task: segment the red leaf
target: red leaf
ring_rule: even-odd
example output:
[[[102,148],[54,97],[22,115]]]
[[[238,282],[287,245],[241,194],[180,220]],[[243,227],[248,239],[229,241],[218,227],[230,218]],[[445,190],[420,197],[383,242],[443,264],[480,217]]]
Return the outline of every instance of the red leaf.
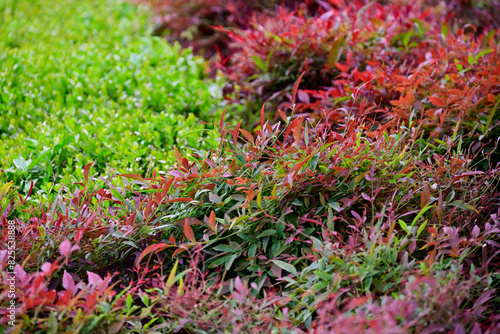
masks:
[[[146,182],[143,178],[143,177],[138,174],[120,174],[120,176],[132,179],[141,181]]]
[[[454,176],[451,182],[451,184],[455,183],[456,182],[460,179],[468,176],[475,175],[479,175],[484,173],[481,171],[472,171],[470,172],[466,172],[460,175],[458,175]]]
[[[158,244],[154,244],[147,247],[143,250],[137,259],[135,265],[137,266],[145,256],[153,252],[156,252],[161,251],[168,247],[169,247],[169,245],[165,243],[160,243]]]
[[[239,134],[239,130],[242,122],[240,119],[240,121],[236,126],[232,134],[233,140],[233,144],[237,149],[237,139]]]
[[[183,163],[182,159],[184,158],[182,156],[176,147],[174,145],[174,154],[176,159],[179,164],[180,165],[184,164]]]
[[[431,195],[429,186],[426,184],[425,184],[422,191],[421,196],[421,207],[422,209],[427,206],[430,202]]]
[[[56,305],[60,306],[64,306],[68,305],[70,301],[72,296],[72,292],[70,290],[66,290],[62,295],[62,296],[59,297],[57,302]]]
[[[193,201],[193,199],[189,197],[182,197],[184,198],[179,198],[168,200],[167,199],[166,203],[181,202],[189,202]]]
[[[134,221],[135,223],[136,214],[137,216],[137,211],[134,211],[130,216],[125,219],[125,221],[124,225],[133,225]]]
[[[214,232],[215,230],[216,232],[216,217],[214,211],[211,211],[210,217],[209,218],[210,226]]]
[[[262,106],[260,114],[260,118],[261,132],[262,134],[264,130],[264,118],[265,102]]]
[[[162,199],[167,195],[168,191],[174,180],[174,177],[171,177],[166,183],[162,189],[162,191],[161,195]]]
[[[443,107],[445,106],[445,102],[440,98],[439,97],[429,96],[430,101],[435,105],[440,106],[438,107]]]
[[[84,175],[85,183],[88,183],[88,177],[89,171],[91,167],[94,163],[95,162],[92,162],[84,166]]]
[[[254,144],[254,139],[252,135],[247,131],[243,129],[239,129],[241,133],[242,133],[245,138],[253,144]]]
[[[227,110],[228,106],[227,105],[221,116],[220,125],[220,127],[221,131],[222,131],[224,123],[223,124],[224,120],[225,114]]]
[[[293,136],[297,145],[299,145],[300,139],[302,137],[300,137],[303,120],[302,116],[301,118],[299,118],[293,130]]]
[[[87,296],[86,303],[86,307],[88,312],[93,312],[96,302],[96,297],[97,291],[94,291],[91,295]]]
[[[190,225],[189,224],[188,220],[186,219],[184,226],[184,233],[187,239],[194,243],[196,243],[196,240],[192,229]]]
[[[154,203],[150,198],[150,200],[148,204],[144,210],[144,219],[147,220],[152,211],[152,207]]]
[[[294,108],[295,104],[296,97],[298,88],[301,80],[305,72],[303,72],[299,77],[295,83],[292,92],[292,108]]]
[[[287,122],[287,117],[285,112],[280,109],[278,111],[279,116],[286,122]]]

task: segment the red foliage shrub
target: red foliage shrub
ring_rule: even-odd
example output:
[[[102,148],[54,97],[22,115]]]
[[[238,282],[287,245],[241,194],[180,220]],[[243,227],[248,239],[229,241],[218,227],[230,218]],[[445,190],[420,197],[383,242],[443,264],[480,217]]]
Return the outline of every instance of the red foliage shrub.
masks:
[[[289,13],[282,10],[278,15],[260,15],[252,20],[248,29],[229,30],[221,28],[233,40],[231,56],[219,65],[223,73],[237,88],[234,97],[236,101],[242,97],[250,101],[273,100],[288,104],[293,83],[301,73],[305,71],[302,88],[299,92],[297,112],[320,112],[324,107],[327,119],[335,121],[345,117],[352,104],[350,96],[365,97],[367,104],[378,106],[374,111],[387,120],[407,121],[412,113],[417,116],[422,127],[432,126],[434,136],[449,132],[457,122],[463,122],[469,130],[478,130],[477,123],[482,122],[480,134],[485,134],[498,123],[498,116],[490,112],[497,101],[497,96],[500,91],[500,65],[499,49],[492,32],[476,33],[473,25],[456,31],[449,27],[450,18],[413,2],[409,4],[366,5],[354,2],[341,9],[333,9],[318,17],[309,17],[293,12]]]
[[[125,320],[139,328],[154,319],[161,319],[160,328],[214,329],[226,326],[241,331],[266,331],[269,326],[309,328],[342,324],[343,315],[328,323],[317,313],[333,293],[342,293],[339,303],[359,310],[357,323],[368,324],[363,314],[366,300],[353,300],[353,296],[370,296],[377,306],[389,297],[405,292],[411,300],[405,305],[430,310],[457,307],[466,315],[470,303],[480,306],[493,295],[493,272],[499,268],[497,239],[500,229],[497,185],[499,170],[483,172],[470,168],[471,156],[462,152],[448,137],[441,141],[428,141],[434,148],[429,149],[417,141],[421,134],[419,128],[402,126],[384,127],[367,117],[372,113],[369,107],[356,117],[340,122],[340,130],[334,133],[327,122],[313,123],[304,117],[290,118],[283,113],[287,126],[271,125],[261,117],[261,130],[254,136],[239,126],[231,127],[220,121],[218,147],[207,153],[195,152],[187,157],[175,151],[178,164],[161,176],[155,173],[147,179],[135,174],[121,174],[122,183],[112,174],[96,183],[86,166],[85,181],[73,186],[78,191],[62,192],[56,205],[46,207],[20,200],[2,212],[3,221],[13,219],[17,226],[17,241],[26,247],[26,260],[22,265],[29,278],[17,291],[24,325],[33,328],[51,319],[53,310],[75,317],[87,307],[88,283],[77,289],[79,282],[94,278],[87,270],[104,277],[107,271],[118,271],[112,278],[122,285],[106,285],[92,314],[79,320],[86,326],[101,324],[106,328],[125,326]],[[459,287],[470,278],[482,283],[482,293],[444,299],[445,293],[434,295],[405,290],[409,274],[421,277],[443,273],[452,273]],[[386,320],[404,318],[425,328],[436,325],[452,330],[456,323],[445,320],[446,312],[438,316],[435,312],[422,323],[420,313],[403,308]],[[473,315],[461,325],[470,330],[477,321],[489,328],[493,306],[486,304],[482,316]],[[39,302],[41,312],[34,319],[34,305]],[[10,289],[4,279],[0,294]],[[367,305],[374,315],[384,311]],[[57,326],[70,326],[67,318]],[[23,212],[30,217],[26,225]],[[388,303],[396,308],[400,302]],[[190,254],[200,255],[196,261]],[[70,242],[80,247],[72,249]],[[370,130],[373,123],[378,130]]]
[[[238,27],[242,28],[247,27],[248,20],[254,12],[263,12],[272,13],[272,9],[276,6],[284,6],[292,10],[303,5],[310,10],[317,10],[316,0],[299,1],[295,0],[276,0],[266,1],[252,0],[248,1],[238,0],[234,1],[222,0],[197,0],[193,1],[173,0],[136,0],[134,1],[150,4],[154,8],[156,25],[155,34],[160,35],[165,34],[170,41],[179,41],[185,47],[193,47],[194,51],[209,58],[219,50],[226,54],[227,44],[227,39],[225,35],[213,29],[213,26]]]

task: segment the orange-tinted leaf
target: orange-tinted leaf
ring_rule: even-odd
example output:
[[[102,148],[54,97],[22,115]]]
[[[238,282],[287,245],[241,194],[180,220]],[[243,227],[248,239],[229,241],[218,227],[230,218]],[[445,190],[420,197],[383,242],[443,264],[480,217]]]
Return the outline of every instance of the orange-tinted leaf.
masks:
[[[436,209],[436,214],[438,218],[440,223],[441,223],[443,216],[444,211],[443,202],[443,197],[442,192],[440,192],[438,202]]]
[[[426,207],[430,202],[430,189],[428,185],[426,185],[428,184],[424,185],[421,195],[421,207],[422,209]]]
[[[164,243],[160,243],[158,244],[154,244],[147,247],[143,250],[137,259],[136,264],[137,266],[145,256],[149,254],[154,252],[158,252],[163,250],[170,246],[168,244]]]
[[[236,126],[232,134],[233,140],[233,144],[236,148],[237,146],[237,139],[239,134],[239,130],[242,122],[241,119]]]
[[[303,121],[303,117],[299,118],[293,130],[293,136],[296,143],[299,144],[300,141],[301,129]]]
[[[242,133],[245,138],[253,144],[254,144],[254,139],[252,135],[247,131],[243,129],[239,129],[241,133]]]
[[[295,83],[292,92],[292,108],[294,108],[296,99],[296,97],[299,85],[302,78],[305,73],[304,71],[299,77]]]
[[[492,103],[495,103],[496,100],[495,95],[492,94],[488,94],[487,97],[488,101]]]
[[[260,118],[261,132],[262,134],[264,130],[264,118],[265,102],[262,106],[260,114]]]
[[[185,203],[193,201],[193,199],[189,197],[181,197],[183,198],[178,198],[165,201],[168,203],[180,202]]]
[[[120,176],[132,179],[141,181],[146,182],[143,178],[143,177],[138,174],[120,174]]]
[[[287,118],[286,113],[280,109],[278,111],[279,116],[286,122],[288,121]]]
[[[220,129],[222,130],[224,124],[224,120],[225,114],[227,110],[228,106],[227,105],[221,116],[220,125]]]
[[[195,238],[194,233],[190,225],[189,224],[188,220],[186,218],[184,226],[184,233],[187,239],[192,242],[195,243],[196,243],[196,239]]]
[[[435,105],[436,105],[440,107],[444,107],[445,106],[445,102],[440,98],[439,97],[429,96],[429,100]]]
[[[174,145],[174,154],[176,159],[180,166],[181,164],[182,166],[182,161],[183,157],[182,156],[176,147]]]
[[[210,226],[212,229],[212,230],[216,232],[216,217],[214,211],[211,211],[211,213],[209,217],[209,220]]]

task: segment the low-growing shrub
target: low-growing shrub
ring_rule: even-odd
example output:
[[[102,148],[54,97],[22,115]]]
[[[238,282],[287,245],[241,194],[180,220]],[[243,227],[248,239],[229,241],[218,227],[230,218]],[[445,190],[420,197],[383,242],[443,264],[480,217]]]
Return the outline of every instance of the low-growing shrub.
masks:
[[[205,80],[203,61],[177,46],[170,46],[160,39],[147,36],[149,14],[127,3],[116,2],[97,4],[87,1],[62,1],[49,6],[43,1],[20,2],[10,0],[0,4],[0,14],[3,18],[0,23],[0,109],[3,117],[0,126],[0,163],[4,169],[4,181],[13,181],[27,193],[32,179],[35,183],[35,190],[45,194],[57,192],[59,182],[69,183],[82,179],[81,167],[92,161],[101,173],[112,168],[144,174],[151,173],[153,167],[172,163],[172,146],[188,146],[207,147],[197,131],[194,136],[190,131],[204,129],[198,118],[210,121],[220,103],[221,91],[218,84]]]
[[[253,0],[249,1],[237,0],[230,1],[226,0],[197,0],[193,1],[171,0],[134,0],[134,2],[149,4],[154,9],[156,26],[154,35],[163,35],[170,41],[178,41],[185,47],[192,47],[195,52],[209,58],[218,52],[227,55],[227,38],[224,34],[217,31],[213,26],[236,27],[243,28],[247,27],[249,18],[255,13],[263,12],[270,13],[278,6],[284,6],[290,9],[302,7],[315,11],[319,6],[320,1],[314,0],[299,1],[295,0],[277,0],[265,1]]]
[[[483,172],[470,168],[471,157],[455,147],[446,148],[446,140],[435,149],[445,148],[448,154],[436,154],[424,146],[410,144],[420,131],[411,125],[380,128],[376,133],[367,131],[369,109],[360,116],[341,123],[342,131],[332,132],[329,123],[311,123],[303,117],[285,118],[286,128],[260,120],[262,130],[254,136],[239,126],[231,127],[221,119],[212,132],[212,137],[218,136],[219,148],[205,153],[195,150],[188,157],[175,149],[176,166],[161,176],[155,171],[149,179],[132,173],[95,179],[86,167],[84,182],[61,194],[61,199],[55,204],[33,205],[16,199],[2,215],[16,224],[24,269],[34,273],[47,270],[40,263],[62,263],[57,253],[73,252],[63,268],[85,282],[88,270],[103,278],[109,270],[120,285],[120,301],[125,299],[125,287],[136,288],[130,298],[125,317],[132,324],[156,323],[160,328],[217,331],[223,326],[236,330],[250,331],[250,324],[261,331],[271,324],[285,328],[295,326],[298,332],[312,328],[335,328],[342,325],[344,316],[363,327],[370,317],[365,309],[376,314],[406,302],[386,320],[404,318],[404,323],[392,323],[403,331],[407,328],[423,329],[435,326],[448,330],[461,326],[469,331],[477,324],[492,328],[498,323],[494,309],[495,290],[492,273],[499,267],[497,237],[500,230],[498,203],[498,169]],[[104,319],[122,319],[112,311],[101,311],[86,319],[113,326]],[[64,295],[64,274],[60,272],[46,278],[60,295]],[[446,298],[448,288],[471,286],[474,281],[478,290]],[[427,314],[452,305],[469,316],[449,319],[446,312]],[[340,307],[343,313],[330,321],[325,316],[332,307]],[[444,291],[429,294],[419,291],[437,285]],[[48,303],[45,313],[38,313],[39,317],[52,317]],[[28,308],[22,307],[28,318],[35,315]],[[211,309],[215,311],[200,320],[199,316]],[[33,326],[34,322],[25,320],[24,325]],[[58,304],[56,297],[48,302]],[[25,224],[23,217],[31,217]]]
[[[498,111],[499,75],[498,37],[495,30],[477,32],[475,26],[467,25],[453,28],[450,18],[438,11],[432,11],[420,2],[413,1],[406,4],[385,4],[353,2],[340,9],[332,9],[319,16],[313,17],[283,10],[275,15],[261,15],[253,17],[247,29],[221,29],[232,39],[232,55],[220,63],[219,67],[234,89],[232,97],[238,103],[242,98],[247,107],[246,119],[257,125],[258,119],[253,111],[264,101],[274,105],[268,109],[275,111],[290,104],[293,84],[304,71],[304,82],[297,96],[296,114],[312,113],[336,123],[360,107],[358,103],[353,105],[351,97],[355,96],[359,102],[366,98],[366,105],[377,105],[373,111],[379,119],[407,123],[412,113],[422,128],[429,131],[423,135],[438,138],[454,129],[460,123],[466,143],[493,143],[499,135],[498,127],[500,115]]]

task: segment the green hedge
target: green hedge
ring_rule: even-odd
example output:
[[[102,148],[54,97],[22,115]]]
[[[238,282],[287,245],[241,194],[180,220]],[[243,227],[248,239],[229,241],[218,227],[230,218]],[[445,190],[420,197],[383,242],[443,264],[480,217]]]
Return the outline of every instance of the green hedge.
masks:
[[[119,1],[64,0],[60,1],[24,1],[8,0],[0,3],[0,110],[2,117],[0,124],[0,162],[4,169],[3,181],[13,181],[26,191],[33,179],[38,192],[50,192],[53,184],[73,182],[82,179],[82,167],[93,160],[98,173],[114,168],[121,172],[132,172],[146,175],[153,165],[161,167],[173,161],[173,145],[202,148],[206,145],[199,135],[203,131],[196,131],[194,136],[189,132],[205,128],[198,119],[210,120],[212,115],[220,113],[221,90],[219,84],[207,80],[204,71],[204,61],[178,46],[170,46],[159,38],[151,37],[147,27],[151,21],[147,11]]]

